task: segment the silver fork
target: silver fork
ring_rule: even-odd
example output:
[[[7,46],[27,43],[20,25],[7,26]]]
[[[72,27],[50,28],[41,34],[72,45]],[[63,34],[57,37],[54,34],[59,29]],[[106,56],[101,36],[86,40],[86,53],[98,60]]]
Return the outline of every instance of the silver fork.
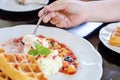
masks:
[[[45,11],[44,9],[43,14],[39,19],[37,23],[37,25],[34,30],[33,34],[37,35],[36,34],[37,30],[42,21],[42,20],[45,16],[47,13],[46,9]]]

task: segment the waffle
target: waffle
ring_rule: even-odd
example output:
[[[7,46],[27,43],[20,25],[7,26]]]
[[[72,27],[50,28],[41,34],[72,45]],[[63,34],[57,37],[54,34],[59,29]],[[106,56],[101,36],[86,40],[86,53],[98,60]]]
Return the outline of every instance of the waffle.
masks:
[[[109,42],[110,45],[115,46],[120,46],[120,27],[117,27],[113,32],[110,37]]]
[[[22,54],[0,54],[0,80],[47,80],[46,76],[45,78],[44,76],[36,63],[36,62],[38,58],[33,56]]]

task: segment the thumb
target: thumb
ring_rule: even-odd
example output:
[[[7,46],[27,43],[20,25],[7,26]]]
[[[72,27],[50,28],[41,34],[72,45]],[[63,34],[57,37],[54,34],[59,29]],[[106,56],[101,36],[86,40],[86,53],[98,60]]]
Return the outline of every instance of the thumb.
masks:
[[[60,0],[56,1],[47,6],[46,6],[43,8],[49,12],[58,11],[64,10],[67,6],[67,3],[66,3],[62,1],[58,1]]]

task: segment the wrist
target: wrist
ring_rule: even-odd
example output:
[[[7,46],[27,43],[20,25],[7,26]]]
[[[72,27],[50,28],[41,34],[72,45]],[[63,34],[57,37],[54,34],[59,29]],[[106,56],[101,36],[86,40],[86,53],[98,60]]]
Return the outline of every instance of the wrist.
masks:
[[[87,2],[79,1],[77,4],[79,7],[77,11],[78,11],[77,14],[78,12],[78,16],[80,23],[87,22],[88,20],[89,12],[86,7],[87,7]]]
[[[84,6],[83,10],[84,8],[85,18],[85,22],[108,22],[119,21],[120,19],[120,18],[118,18],[119,13],[120,11],[118,10],[120,7],[118,6],[120,2],[119,0],[102,0],[98,1],[95,1],[85,2]]]
[[[83,8],[81,9],[83,9],[83,13],[85,20],[85,22],[89,22],[96,21],[95,19],[98,17],[96,17],[98,10],[95,8],[99,6],[96,5],[97,1],[91,1],[89,2],[84,2]]]

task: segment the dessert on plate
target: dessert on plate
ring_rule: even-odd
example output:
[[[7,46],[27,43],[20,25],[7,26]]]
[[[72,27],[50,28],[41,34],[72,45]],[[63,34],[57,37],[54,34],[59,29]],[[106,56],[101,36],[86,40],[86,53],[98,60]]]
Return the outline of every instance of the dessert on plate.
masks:
[[[41,3],[42,5],[42,0],[17,0],[18,3],[23,5],[28,4],[37,4]]]
[[[49,80],[48,77],[48,76],[60,73],[62,74],[69,75],[73,75],[77,72],[78,66],[77,59],[74,53],[64,44],[59,42],[54,39],[50,38],[47,38],[42,35],[40,35],[36,36],[31,34],[29,34],[22,36],[23,37],[9,39],[9,40],[4,42],[0,44],[0,80]]]
[[[109,44],[113,46],[120,46],[120,27],[116,27],[115,30],[114,29],[111,35],[109,40]]]

